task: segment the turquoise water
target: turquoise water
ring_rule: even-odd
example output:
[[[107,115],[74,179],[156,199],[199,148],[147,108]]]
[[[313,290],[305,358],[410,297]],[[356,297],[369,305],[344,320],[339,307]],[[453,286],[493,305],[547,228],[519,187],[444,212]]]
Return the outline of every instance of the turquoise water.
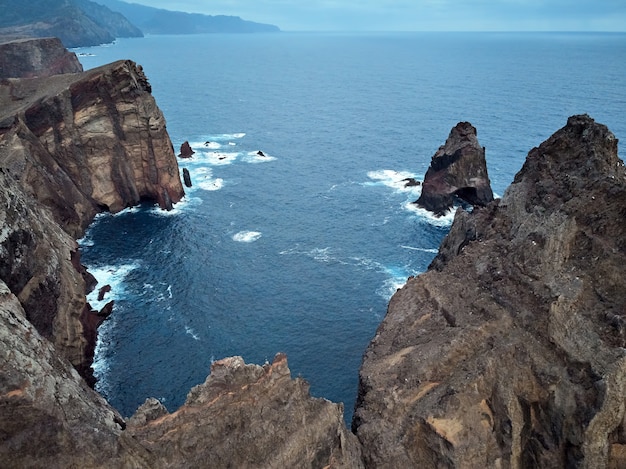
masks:
[[[241,354],[247,362],[262,363],[286,351],[292,372],[309,380],[312,394],[345,403],[348,421],[354,404],[361,356],[385,313],[389,297],[409,276],[425,271],[453,217],[436,219],[410,205],[419,195],[419,188],[405,189],[400,181],[406,177],[422,178],[434,153],[457,122],[468,120],[478,129],[479,142],[485,147],[493,192],[501,195],[523,163],[526,154],[566,123],[568,115],[588,113],[622,139],[626,137],[626,34],[285,34],[271,35],[154,36],[122,40],[113,45],[77,50],[86,69],[124,57],[142,64],[164,115],[176,150],[187,139],[197,152],[192,160],[179,163],[190,170],[194,186],[173,212],[167,214],[149,206],[98,217],[82,242],[83,260],[103,283],[113,284],[114,313],[101,329],[95,364],[98,390],[127,417],[149,396],[160,398],[171,411],[182,404],[190,387],[205,380],[212,360]]]

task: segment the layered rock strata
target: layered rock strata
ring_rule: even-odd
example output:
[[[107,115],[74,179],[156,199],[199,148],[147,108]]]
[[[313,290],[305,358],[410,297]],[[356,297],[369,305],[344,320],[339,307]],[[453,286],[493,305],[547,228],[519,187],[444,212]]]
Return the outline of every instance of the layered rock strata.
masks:
[[[443,215],[454,206],[455,200],[459,199],[473,206],[483,206],[492,201],[493,196],[487,171],[485,156],[485,150],[478,142],[476,129],[468,122],[460,122],[451,131],[446,141],[433,156],[422,186],[422,192],[419,198],[415,203],[439,216]]]
[[[469,213],[458,210],[450,232],[427,273],[409,280],[391,299],[386,316],[364,355],[353,428],[363,446],[366,467],[388,468],[407,467],[625,467],[626,461],[626,233],[626,171],[617,154],[617,139],[610,131],[587,116],[573,116],[564,127],[537,148],[531,150],[524,165],[502,199]]]
[[[67,50],[58,38],[46,38],[42,39],[26,39],[4,42],[0,42],[0,79],[9,78],[24,78],[43,77],[60,74],[82,72],[83,68],[74,53]]]
[[[173,148],[165,126],[165,121],[150,92],[150,86],[140,67],[129,61],[120,61],[87,72],[28,79],[8,79],[0,82],[0,167],[3,183],[0,194],[5,203],[0,209],[0,215],[5,223],[0,239],[0,277],[20,300],[29,320],[88,380],[97,326],[102,319],[91,312],[84,299],[90,279],[81,265],[74,238],[80,237],[97,212],[104,210],[118,211],[144,200],[154,200],[167,209],[184,195]]]

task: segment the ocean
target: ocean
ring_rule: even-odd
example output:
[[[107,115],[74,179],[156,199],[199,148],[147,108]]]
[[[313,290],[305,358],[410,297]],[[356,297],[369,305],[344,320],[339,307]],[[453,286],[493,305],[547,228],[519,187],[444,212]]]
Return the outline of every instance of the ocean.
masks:
[[[75,49],[86,70],[119,59],[132,59],[144,67],[176,150],[187,140],[196,152],[192,159],[178,161],[191,172],[193,187],[171,213],[147,204],[114,215],[100,214],[80,241],[83,261],[102,285],[111,284],[114,314],[101,326],[94,364],[98,390],[125,416],[130,416],[147,397],[157,397],[173,412],[183,403],[191,387],[204,381],[214,360],[239,354],[249,363],[271,362],[277,352],[286,352],[292,374],[308,380],[312,395],[344,403],[347,422],[352,416],[362,355],[384,316],[390,296],[411,276],[426,271],[452,221],[453,213],[439,219],[413,206],[420,188],[404,188],[404,177],[423,178],[432,156],[458,121],[469,121],[477,128],[479,141],[484,146],[493,192],[502,196],[530,150],[564,125],[569,115],[587,113],[610,128],[620,140],[626,138],[626,34],[528,33],[282,33],[278,34],[161,36],[118,40],[112,45]],[[90,296],[94,308],[103,305]]]

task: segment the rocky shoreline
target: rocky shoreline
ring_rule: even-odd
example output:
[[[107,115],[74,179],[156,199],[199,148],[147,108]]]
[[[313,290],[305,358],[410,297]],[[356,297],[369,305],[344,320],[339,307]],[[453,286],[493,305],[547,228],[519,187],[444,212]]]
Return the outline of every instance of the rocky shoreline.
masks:
[[[364,355],[352,433],[345,428],[342,405],[310,396],[305,380],[291,378],[285,355],[278,354],[272,364],[250,365],[237,356],[215,362],[205,383],[192,388],[183,407],[171,413],[151,398],[127,421],[87,384],[99,317],[87,304],[84,296],[92,280],[80,264],[76,240],[100,210],[118,211],[148,199],[167,209],[184,195],[176,158],[166,127],[141,67],[127,60],[91,70],[44,76],[50,65],[27,68],[30,78],[4,77],[0,83],[0,192],[2,229],[0,238],[0,459],[3,467],[348,467],[625,467],[626,463],[626,172],[617,154],[617,138],[604,126],[583,115],[570,117],[566,125],[531,153],[501,200],[490,201],[486,168],[472,163],[478,175],[463,181],[452,166],[469,147],[485,160],[470,123],[460,123],[433,158],[436,169],[448,171],[434,180],[446,182],[441,200],[480,195],[471,214],[461,209],[427,272],[411,280],[391,298],[388,312]],[[448,165],[437,164],[439,154]]]

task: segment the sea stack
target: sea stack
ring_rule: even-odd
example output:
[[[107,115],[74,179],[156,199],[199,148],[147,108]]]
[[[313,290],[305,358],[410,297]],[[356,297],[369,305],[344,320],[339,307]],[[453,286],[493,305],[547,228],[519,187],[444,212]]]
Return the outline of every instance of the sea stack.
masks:
[[[567,125],[529,153],[525,163],[502,198],[470,213],[458,209],[450,231],[429,271],[412,279],[391,298],[387,314],[364,355],[353,428],[363,446],[366,467],[626,467],[626,308],[626,172],[617,152],[617,139],[608,129],[584,114],[568,118]]]
[[[451,131],[444,145],[439,148],[433,157],[423,183],[421,196],[415,203],[439,216],[443,215],[454,206],[455,197],[472,206],[483,206],[494,200],[488,176],[485,158],[485,150],[478,142],[476,129],[468,122],[459,122]]]
[[[178,156],[178,157],[183,158],[191,158],[195,152],[191,147],[188,141],[184,141],[180,148],[180,152]]]

